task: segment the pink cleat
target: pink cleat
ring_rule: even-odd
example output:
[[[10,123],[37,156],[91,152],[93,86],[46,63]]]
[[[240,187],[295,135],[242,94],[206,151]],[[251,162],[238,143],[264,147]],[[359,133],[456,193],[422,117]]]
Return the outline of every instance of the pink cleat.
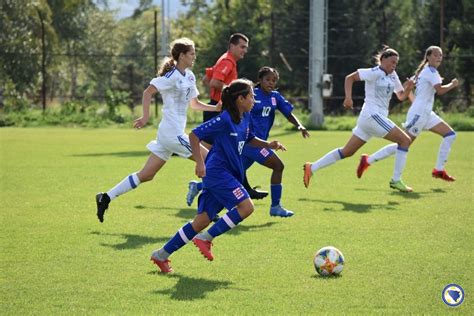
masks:
[[[191,241],[193,241],[194,245],[198,248],[202,255],[210,261],[211,261],[215,258],[214,257],[211,251],[212,242],[207,240],[202,240],[198,238],[195,238]]]
[[[159,267],[162,273],[167,274],[165,273],[170,273],[174,271],[169,264],[171,261],[167,259],[163,261],[160,260],[152,256],[150,260]]]
[[[451,176],[447,174],[446,170],[441,170],[433,169],[432,173],[432,177],[437,178],[450,182],[454,182],[456,179],[456,178]]]
[[[367,170],[370,165],[368,162],[368,157],[370,157],[366,154],[362,154],[360,160],[360,162],[357,169],[357,177],[360,178],[362,177],[363,173]]]

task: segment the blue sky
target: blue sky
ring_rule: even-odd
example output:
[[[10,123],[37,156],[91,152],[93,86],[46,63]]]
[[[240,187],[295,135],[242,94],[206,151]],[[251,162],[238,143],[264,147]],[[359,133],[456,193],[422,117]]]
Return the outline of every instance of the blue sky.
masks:
[[[118,9],[117,17],[120,18],[128,17],[132,15],[136,7],[138,6],[139,0],[109,0],[109,9]],[[185,12],[187,8],[181,5],[181,1],[177,0],[165,0],[165,5],[169,5],[168,12],[169,10],[170,17],[176,17],[179,12]],[[153,0],[153,4],[161,6],[162,0]]]

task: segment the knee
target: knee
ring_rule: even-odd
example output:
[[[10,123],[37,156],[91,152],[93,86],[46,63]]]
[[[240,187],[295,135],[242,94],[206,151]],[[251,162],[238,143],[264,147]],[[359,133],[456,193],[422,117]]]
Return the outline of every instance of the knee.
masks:
[[[285,167],[282,161],[279,161],[273,169],[273,170],[277,172],[282,173]]]
[[[253,213],[254,209],[254,205],[252,203],[252,205],[245,207],[239,210],[241,215],[242,219],[244,219],[251,215]]]

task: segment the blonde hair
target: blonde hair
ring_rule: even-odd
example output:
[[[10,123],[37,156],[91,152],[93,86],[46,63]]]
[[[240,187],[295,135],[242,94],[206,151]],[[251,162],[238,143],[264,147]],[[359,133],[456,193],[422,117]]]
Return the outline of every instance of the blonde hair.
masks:
[[[429,56],[434,52],[432,51],[438,50],[442,53],[442,49],[440,47],[436,46],[431,46],[426,49],[423,61],[420,63],[415,72],[415,80],[417,79],[420,73],[428,62],[428,56]]]
[[[170,45],[170,56],[163,59],[162,63],[158,72],[158,76],[162,76],[174,68],[179,60],[179,57],[181,53],[185,54],[192,49],[195,45],[193,41],[188,38],[184,37],[174,40]]]

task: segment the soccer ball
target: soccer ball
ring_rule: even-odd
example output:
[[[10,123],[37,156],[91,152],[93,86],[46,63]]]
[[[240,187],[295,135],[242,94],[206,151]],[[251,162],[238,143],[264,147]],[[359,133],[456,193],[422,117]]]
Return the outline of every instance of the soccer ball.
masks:
[[[328,246],[322,248],[316,252],[314,259],[314,265],[317,272],[322,276],[338,275],[342,272],[344,265],[344,257],[341,251],[336,248],[332,246]]]

